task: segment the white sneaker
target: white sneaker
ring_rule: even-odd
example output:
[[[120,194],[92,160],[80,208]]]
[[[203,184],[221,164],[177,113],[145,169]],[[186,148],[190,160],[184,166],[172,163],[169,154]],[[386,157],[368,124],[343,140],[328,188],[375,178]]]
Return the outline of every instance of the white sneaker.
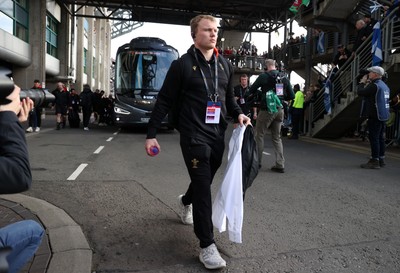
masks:
[[[201,249],[199,257],[200,260],[204,265],[207,269],[218,269],[226,267],[226,261],[221,257],[219,252],[215,244],[214,243],[212,244],[206,248]]]
[[[187,205],[185,206],[182,201],[182,196],[183,198],[184,194],[178,196],[178,204],[181,211],[180,213],[181,219],[183,224],[189,225],[193,224],[192,207],[192,205]]]
[[[40,127],[36,127],[34,131],[36,132],[40,132]]]
[[[89,128],[88,127],[84,127],[85,132],[86,131],[89,131]]]
[[[32,127],[28,127],[26,130],[26,132],[30,133],[33,132],[33,128]]]

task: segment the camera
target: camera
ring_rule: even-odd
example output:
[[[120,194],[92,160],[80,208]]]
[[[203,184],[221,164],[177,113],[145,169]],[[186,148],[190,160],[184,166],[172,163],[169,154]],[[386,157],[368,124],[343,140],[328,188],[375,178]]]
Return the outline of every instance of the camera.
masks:
[[[356,77],[356,79],[357,83],[361,81],[361,80],[364,76],[369,74],[369,70],[368,72],[367,68],[363,68],[361,69],[360,69],[359,73]]]
[[[47,89],[28,89],[22,90],[21,88],[20,95],[20,99],[29,98],[33,100],[35,107],[41,107],[46,106],[50,103],[53,103],[55,99],[54,95],[50,93]],[[9,96],[13,92],[14,88],[14,83],[10,77],[11,71],[3,67],[0,67],[0,105],[4,105],[12,102],[5,97]]]
[[[360,81],[363,77],[364,76],[369,74],[369,72],[367,68],[362,68],[364,69],[361,69],[359,73],[356,77],[357,82],[361,82]],[[382,77],[382,81],[387,82],[388,78],[388,75],[386,71]]]

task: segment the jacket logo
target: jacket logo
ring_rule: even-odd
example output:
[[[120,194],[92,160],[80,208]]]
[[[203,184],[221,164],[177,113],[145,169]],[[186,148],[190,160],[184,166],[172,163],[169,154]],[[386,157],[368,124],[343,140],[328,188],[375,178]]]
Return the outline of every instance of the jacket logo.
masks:
[[[192,167],[193,168],[198,168],[197,164],[200,162],[195,158],[191,160],[192,164],[193,164]]]
[[[196,71],[197,67],[198,66],[194,66],[192,67],[193,71]]]

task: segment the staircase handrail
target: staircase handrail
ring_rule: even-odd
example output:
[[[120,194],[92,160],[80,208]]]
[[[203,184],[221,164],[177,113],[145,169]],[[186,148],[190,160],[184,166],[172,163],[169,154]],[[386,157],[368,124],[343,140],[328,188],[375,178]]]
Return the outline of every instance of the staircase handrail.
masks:
[[[355,92],[358,84],[355,80],[359,74],[361,69],[366,68],[371,66],[372,60],[371,47],[366,45],[371,44],[373,34],[371,34],[362,44],[355,53],[355,56],[347,60],[343,66],[336,72],[336,75],[332,83],[331,100],[332,107],[334,107],[338,99],[347,91],[352,90]],[[318,92],[315,100],[313,103],[313,111],[309,113],[312,115],[310,119],[313,123],[325,114],[324,96],[322,96],[325,91],[324,85]],[[398,7],[381,21],[381,33],[386,35],[386,37],[391,37],[389,28],[391,27],[394,20],[393,15],[398,9]],[[386,53],[393,49],[391,44],[390,44],[384,39],[382,39],[382,49],[386,55]],[[344,82],[342,77],[350,78],[349,83],[345,86],[341,86]]]

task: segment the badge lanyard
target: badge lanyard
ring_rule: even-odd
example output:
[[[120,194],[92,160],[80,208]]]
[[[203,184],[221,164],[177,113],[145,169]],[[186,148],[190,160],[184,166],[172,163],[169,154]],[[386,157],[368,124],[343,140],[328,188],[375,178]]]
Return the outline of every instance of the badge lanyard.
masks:
[[[213,80],[212,82],[213,84],[214,94],[212,94],[208,85],[207,82],[206,78],[203,71],[199,64],[199,69],[201,73],[208,97],[209,97],[210,101],[207,102],[205,121],[206,124],[219,124],[220,120],[221,108],[221,103],[218,99],[218,60],[216,56],[214,54],[215,74],[215,84]],[[197,63],[200,64],[198,58],[196,50],[194,48],[194,52]],[[211,70],[210,68],[210,73],[212,76]],[[213,99],[214,96],[214,101]]]
[[[213,55],[214,57],[215,63],[214,61],[215,69],[215,85],[213,81],[212,80],[214,90],[214,94],[212,94],[210,90],[204,73],[202,69],[201,68],[200,63],[198,58],[197,53],[195,48],[193,48],[195,57],[197,62],[198,63],[200,72],[202,76],[203,80],[207,93],[208,96],[212,102],[217,102],[218,100],[218,76],[218,65],[217,67],[218,60],[215,55]],[[214,101],[213,99],[214,96]]]

